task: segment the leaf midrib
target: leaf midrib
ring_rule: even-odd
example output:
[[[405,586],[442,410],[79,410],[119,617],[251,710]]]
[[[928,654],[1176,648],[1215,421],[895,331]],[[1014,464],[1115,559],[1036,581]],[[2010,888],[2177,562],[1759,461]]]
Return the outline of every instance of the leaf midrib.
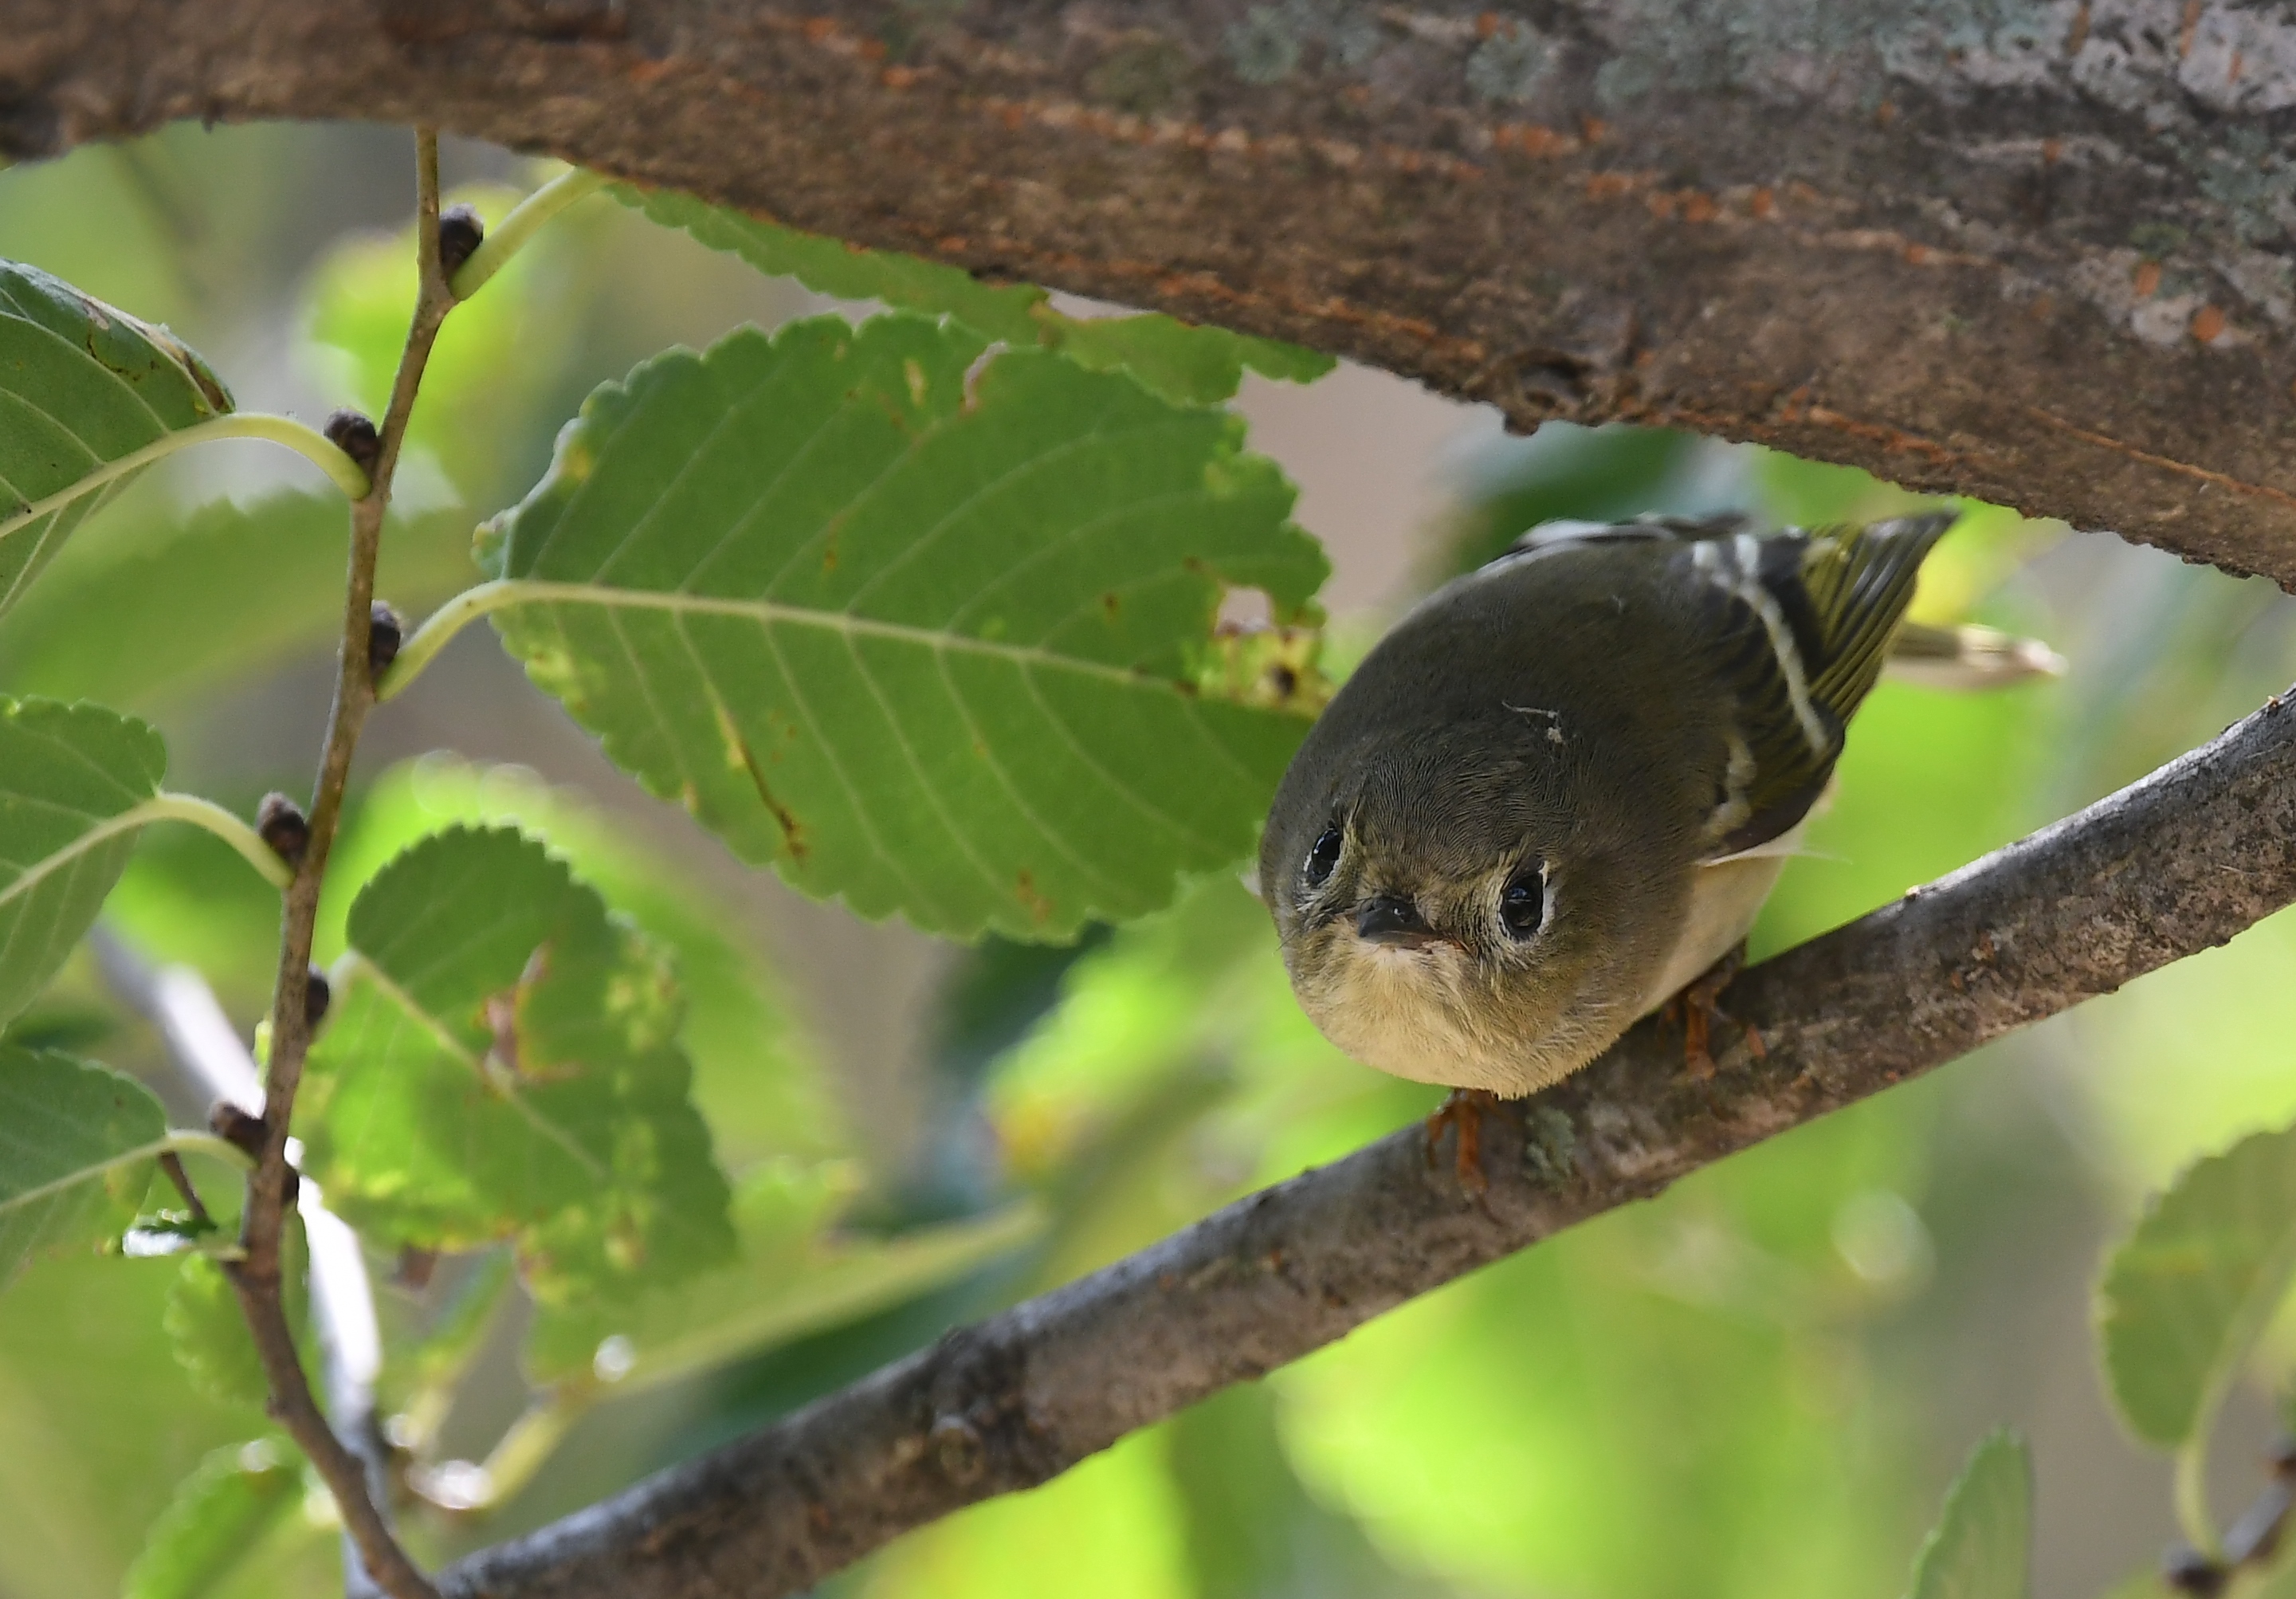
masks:
[[[1023,668],[1095,678],[1130,688],[1159,691],[1192,701],[1199,697],[1191,685],[1138,668],[1119,666],[1049,650],[1040,645],[1013,644],[929,627],[767,600],[698,594],[682,591],[632,589],[593,583],[508,578],[480,585],[460,597],[470,619],[520,605],[558,603],[731,616],[764,624],[808,627],[854,638],[879,638],[928,650],[939,654],[972,655],[1009,661]]]
[[[602,1179],[611,1176],[608,1167],[581,1145],[574,1135],[542,1114],[502,1073],[488,1071],[484,1060],[474,1053],[439,1019],[364,953],[353,949],[344,958],[350,980],[368,982],[426,1031],[444,1052],[466,1067],[482,1087],[502,1096],[534,1130],[565,1151],[586,1171]]]

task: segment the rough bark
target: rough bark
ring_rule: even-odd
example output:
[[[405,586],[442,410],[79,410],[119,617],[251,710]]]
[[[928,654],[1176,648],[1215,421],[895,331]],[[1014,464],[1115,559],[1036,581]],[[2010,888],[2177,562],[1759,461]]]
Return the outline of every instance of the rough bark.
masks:
[[[770,1427],[522,1540],[476,1556],[441,1575],[441,1592],[456,1599],[757,1599],[796,1594],[896,1536],[983,1497],[1037,1484],[1133,1430],[1319,1348],[1388,1308],[1568,1226],[1659,1191],[1692,1171],[2229,937],[2296,898],[2296,706],[2276,701],[2212,743],[2080,814],[1743,975],[1727,995],[1732,1014],[1759,1029],[1765,1060],[1739,1044],[1705,1083],[1685,1075],[1681,1033],[1645,1022],[1579,1077],[1486,1119],[1479,1195],[1415,1128],[1249,1198],[1129,1259],[943,1341]]]
[[[0,36],[0,153],[38,155],[170,119],[348,117],[432,124],[759,210],[803,227],[1316,345],[1501,406],[1518,426],[1554,416],[1672,422],[1859,465],[1919,488],[1972,493],[2296,586],[2296,16],[2276,0],[1513,0],[1501,12],[1465,0],[808,0],[806,9],[685,0],[10,0]]]

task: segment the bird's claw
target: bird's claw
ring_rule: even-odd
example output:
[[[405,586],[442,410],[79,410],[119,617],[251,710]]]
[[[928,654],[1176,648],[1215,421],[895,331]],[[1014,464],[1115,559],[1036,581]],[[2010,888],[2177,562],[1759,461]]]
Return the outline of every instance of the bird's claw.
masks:
[[[1429,1166],[1433,1166],[1446,1125],[1456,1131],[1456,1169],[1462,1185],[1480,1196],[1487,1191],[1488,1184],[1481,1167],[1480,1150],[1483,1117],[1496,1107],[1499,1096],[1488,1090],[1461,1088],[1453,1090],[1439,1107],[1426,1119],[1426,1158]]]
[[[1719,1005],[1720,996],[1743,968],[1747,947],[1743,940],[1669,1001],[1663,1013],[1669,1022],[1679,1020],[1685,1032],[1685,1074],[1695,1082],[1711,1078],[1719,1069],[1710,1046],[1714,1025],[1718,1022],[1737,1027],[1751,1056],[1759,1061],[1767,1059],[1767,1047],[1756,1027],[1738,1022]]]

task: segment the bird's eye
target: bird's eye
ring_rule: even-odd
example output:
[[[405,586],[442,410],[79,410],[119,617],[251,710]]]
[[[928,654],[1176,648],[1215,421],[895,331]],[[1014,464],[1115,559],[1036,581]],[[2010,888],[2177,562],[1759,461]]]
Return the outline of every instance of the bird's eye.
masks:
[[[1499,918],[1510,935],[1519,939],[1530,938],[1543,924],[1546,905],[1545,885],[1540,869],[1534,864],[1518,872],[1508,882],[1500,895]]]
[[[1320,888],[1330,877],[1341,854],[1345,835],[1338,826],[1329,826],[1317,837],[1306,861],[1304,871],[1305,881],[1310,887]]]

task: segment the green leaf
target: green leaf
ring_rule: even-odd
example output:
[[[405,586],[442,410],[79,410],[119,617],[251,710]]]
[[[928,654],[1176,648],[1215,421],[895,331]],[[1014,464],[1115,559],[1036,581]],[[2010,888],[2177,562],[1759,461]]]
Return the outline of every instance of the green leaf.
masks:
[[[0,260],[0,612],[10,607],[78,526],[126,480],[126,474],[103,470],[175,432],[232,411],[232,398],[205,363],[167,332],[119,311],[29,266]],[[11,516],[86,483],[89,491],[12,527]]]
[[[2138,1439],[2172,1449],[2202,1437],[2228,1386],[2296,1274],[2296,1128],[2256,1136],[2190,1167],[2150,1207],[2129,1238],[2111,1256],[2099,1292],[2099,1319],[2108,1383],[2121,1415]]]
[[[170,1288],[160,1321],[177,1363],[197,1391],[212,1401],[263,1414],[268,1396],[267,1382],[234,1291],[216,1262],[200,1254],[185,1255]],[[283,1282],[288,1285],[290,1323],[299,1332],[305,1324],[305,1292],[300,1227],[291,1218],[287,1230],[293,1258],[283,1269]]]
[[[693,1066],[693,1101],[709,1126],[722,1162],[735,1170],[772,1154],[825,1152],[845,1147],[841,1120],[823,1062],[799,1021],[767,948],[734,903],[740,884],[713,881],[705,868],[656,850],[621,817],[598,808],[578,791],[551,787],[526,767],[476,766],[437,752],[392,768],[373,782],[335,845],[318,922],[318,957],[325,961],[344,947],[343,923],[356,890],[400,851],[456,824],[512,825],[545,842],[621,913],[675,951],[685,1013],[678,1039]]]
[[[235,1292],[217,1262],[204,1254],[190,1254],[181,1259],[160,1318],[173,1356],[193,1389],[208,1400],[263,1416],[267,1412],[269,1385]],[[283,1233],[283,1305],[290,1330],[308,1363],[313,1355],[308,1303],[308,1250],[300,1215],[290,1211]]]
[[[94,706],[0,697],[0,1022],[19,1014],[37,995],[93,921],[133,851],[135,830],[145,817],[139,808],[156,798],[165,767],[165,749],[152,728]]]
[[[1267,377],[1304,383],[1326,374],[1337,363],[1332,357],[1293,345],[1235,333],[1220,328],[1186,324],[1160,314],[1074,319],[1047,309],[1037,312],[1042,343],[1090,370],[1124,370],[1147,388],[1177,404],[1215,405],[1236,394],[1247,368]]]
[[[726,1259],[733,1248],[726,1184],[710,1155],[709,1132],[688,1102],[689,1065],[676,1044],[681,999],[660,947],[609,913],[603,899],[536,842],[510,829],[455,829],[415,845],[377,875],[356,901],[348,922],[354,957],[339,964],[335,1013],[312,1056],[306,1085],[308,1170],[324,1185],[331,1206],[374,1242],[454,1250],[512,1240],[537,1302],[549,1307],[679,1278]]]
[[[301,1476],[288,1448],[274,1439],[262,1439],[212,1451],[183,1483],[149,1531],[143,1549],[124,1579],[120,1599],[198,1599],[233,1572],[266,1533],[301,1501]]]
[[[0,1046],[0,1287],[35,1253],[98,1243],[116,1236],[134,1218],[167,1140],[166,1115],[155,1096],[133,1079],[109,1069],[57,1054]]]
[[[316,652],[340,635],[347,519],[340,497],[279,492],[243,506],[227,502],[206,505],[188,516],[109,517],[74,543],[21,604],[0,619],[0,680],[15,691],[135,709],[176,704],[303,651]],[[390,520],[383,535],[377,592],[406,611],[442,599],[470,580],[469,514],[443,510]]]
[[[767,275],[795,277],[814,291],[848,299],[874,299],[890,307],[950,317],[988,340],[1023,348],[1041,343],[1094,370],[1127,369],[1139,381],[1176,404],[1215,404],[1234,394],[1246,367],[1272,378],[1306,383],[1333,369],[1333,357],[1292,345],[1188,324],[1158,314],[1080,319],[1053,310],[1046,290],[1026,283],[987,284],[966,271],[901,253],[868,250],[705,203],[686,194],[617,184],[609,192],[662,226],[681,229],[707,247],[735,254]]]
[[[1241,422],[1218,412],[1171,407],[1129,382],[1036,352],[1003,355],[966,381],[980,344],[956,329],[887,316],[855,330],[834,318],[734,334],[702,357],[674,350],[590,396],[542,484],[485,534],[498,628],[531,675],[657,794],[678,799],[742,856],[871,918],[898,911],[928,931],[1064,939],[1088,920],[1134,917],[1168,901],[1180,874],[1226,866],[1248,852],[1273,790],[1308,722],[1301,711],[1205,694],[1197,683],[1225,586],[1266,590],[1280,621],[1302,618],[1327,568],[1315,544],[1286,521],[1293,493],[1273,464],[1241,452]]]
[[[1996,1431],[1980,1443],[1948,1491],[1940,1521],[1917,1555],[1910,1599],[2025,1599],[2030,1593],[2032,1472],[2025,1443],[2012,1432]]]
[[[831,1229],[851,1192],[833,1169],[775,1160],[750,1174],[739,1187],[735,1209],[741,1261],[620,1308],[594,1305],[546,1308],[537,1314],[525,1349],[529,1379],[542,1385],[610,1381],[624,1391],[758,1354],[820,1329],[849,1322],[923,1293],[1042,1236],[1046,1221],[1032,1206],[1020,1206],[986,1218],[926,1227],[880,1241],[835,1237]],[[610,1339],[618,1341],[611,1358],[601,1355]]]

